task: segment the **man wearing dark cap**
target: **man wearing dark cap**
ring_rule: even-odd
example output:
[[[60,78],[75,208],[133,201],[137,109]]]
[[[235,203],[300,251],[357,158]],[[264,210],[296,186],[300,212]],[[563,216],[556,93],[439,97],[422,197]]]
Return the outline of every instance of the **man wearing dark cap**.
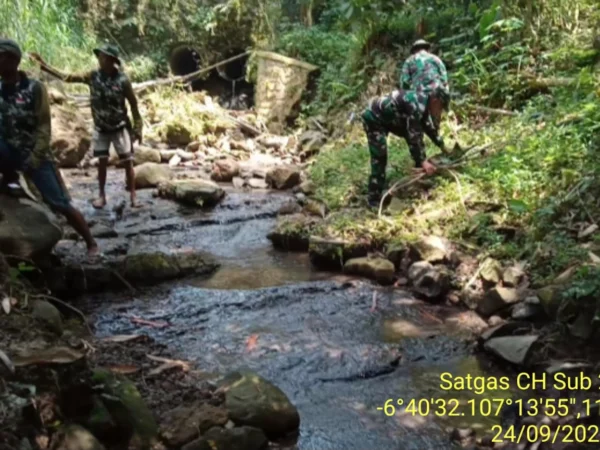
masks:
[[[400,83],[401,89],[414,90],[419,94],[420,102],[424,104],[421,109],[426,109],[426,103],[433,97],[438,99],[442,108],[437,111],[433,111],[431,116],[432,124],[438,133],[442,113],[442,109],[448,109],[450,97],[447,70],[440,58],[430,52],[431,44],[422,39],[418,39],[411,47],[411,56],[405,61],[401,70]],[[436,144],[444,148],[443,140],[438,136]]]
[[[0,169],[2,173],[4,186],[14,183],[18,180],[17,172],[22,171],[35,185],[40,192],[45,202],[55,211],[65,216],[70,225],[81,235],[87,244],[88,254],[92,258],[98,255],[98,247],[82,214],[72,206],[69,195],[53,161],[50,145],[51,135],[51,117],[47,92],[43,84],[36,80],[28,78],[26,74],[18,70],[22,54],[20,48],[14,41],[7,39],[0,39]]]
[[[93,50],[98,59],[99,69],[83,74],[65,74],[50,66],[37,54],[31,54],[32,58],[39,63],[42,69],[66,82],[87,84],[90,88],[91,108],[95,127],[92,145],[95,157],[99,158],[98,174],[100,195],[92,204],[97,208],[102,208],[107,204],[105,190],[106,178],[110,145],[112,144],[120,159],[125,165],[127,187],[130,193],[131,207],[136,206],[136,198],[134,177],[132,143],[136,140],[141,143],[143,123],[139,111],[136,97],[129,79],[121,70],[121,63],[118,49],[110,44]],[[133,130],[130,134],[131,127],[126,104],[126,99],[129,103],[133,117]]]

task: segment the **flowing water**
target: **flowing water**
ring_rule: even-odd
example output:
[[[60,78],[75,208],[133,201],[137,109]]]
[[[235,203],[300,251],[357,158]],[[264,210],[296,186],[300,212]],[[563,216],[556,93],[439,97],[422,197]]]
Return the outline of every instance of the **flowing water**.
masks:
[[[458,376],[491,374],[487,362],[478,360],[467,343],[476,319],[469,313],[456,308],[426,304],[397,289],[377,287],[365,281],[314,271],[305,255],[274,251],[265,236],[275,223],[276,212],[290,197],[286,195],[256,192],[248,193],[230,192],[221,206],[208,213],[185,210],[144,192],[140,195],[144,208],[125,212],[124,220],[115,224],[120,238],[100,240],[107,254],[148,249],[171,251],[190,249],[206,251],[219,260],[222,267],[209,278],[187,279],[151,288],[133,299],[105,294],[92,298],[94,324],[100,335],[140,333],[128,318],[133,315],[149,320],[166,321],[171,325],[163,329],[148,328],[142,331],[168,346],[174,358],[194,361],[209,378],[241,368],[250,368],[279,386],[297,407],[301,418],[300,435],[296,445],[300,450],[431,449],[451,449],[447,427],[488,427],[491,423],[482,417],[436,417],[431,409],[428,415],[411,414],[398,405],[398,401],[448,399],[455,398],[464,403],[475,395],[468,392],[447,392],[440,389],[440,375],[445,372]],[[110,220],[110,212],[97,213],[90,209],[83,197],[90,194],[90,178],[73,175],[71,190],[80,193],[75,203],[98,220]],[[109,191],[114,198],[123,195],[120,181],[112,173]],[[389,398],[398,410],[389,417],[380,409]]]

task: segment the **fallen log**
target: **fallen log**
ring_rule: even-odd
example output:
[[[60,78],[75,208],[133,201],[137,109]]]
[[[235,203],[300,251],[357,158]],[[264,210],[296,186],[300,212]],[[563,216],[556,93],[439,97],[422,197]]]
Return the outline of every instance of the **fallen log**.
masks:
[[[182,83],[186,84],[195,80],[204,74],[212,70],[246,56],[251,52],[245,52],[219,62],[186,75],[177,76],[166,79],[157,79],[139,83],[134,83],[133,86],[134,91],[138,94],[152,87],[166,85],[176,83]]]

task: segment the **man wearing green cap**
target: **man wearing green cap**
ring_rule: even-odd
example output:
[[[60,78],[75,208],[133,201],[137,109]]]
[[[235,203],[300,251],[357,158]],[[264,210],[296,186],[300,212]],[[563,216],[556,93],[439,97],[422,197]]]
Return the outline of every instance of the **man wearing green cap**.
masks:
[[[107,204],[105,190],[106,178],[110,145],[113,145],[120,159],[125,165],[127,187],[130,193],[131,207],[136,206],[136,199],[132,153],[133,148],[132,143],[136,140],[141,143],[143,123],[139,111],[136,97],[129,79],[121,69],[118,49],[110,44],[93,50],[98,59],[99,69],[83,74],[65,74],[50,66],[37,54],[31,54],[32,58],[39,63],[42,69],[66,82],[81,83],[87,84],[90,88],[91,106],[95,129],[92,144],[95,157],[99,158],[98,176],[100,195],[98,199],[93,202],[93,207],[102,208]],[[126,104],[126,99],[129,103],[133,117],[133,131],[130,135],[131,127]]]
[[[22,171],[35,185],[40,192],[44,200],[53,210],[64,215],[71,226],[82,236],[86,243],[89,257],[94,258],[99,252],[97,245],[82,214],[72,206],[68,193],[54,163],[50,146],[51,132],[51,117],[47,91],[41,82],[28,78],[26,74],[18,70],[22,54],[20,48],[14,41],[7,39],[0,39],[0,169],[3,187],[8,187],[18,181],[18,171]]]
[[[430,52],[431,44],[422,39],[418,39],[411,47],[411,55],[404,63],[401,70],[400,83],[400,89],[413,90],[420,94],[423,110],[429,98],[433,96],[438,97],[444,110],[448,108],[450,98],[448,78],[446,67],[440,58]],[[442,109],[431,114],[432,125],[438,134],[441,119]],[[438,135],[436,144],[444,148],[443,140]]]

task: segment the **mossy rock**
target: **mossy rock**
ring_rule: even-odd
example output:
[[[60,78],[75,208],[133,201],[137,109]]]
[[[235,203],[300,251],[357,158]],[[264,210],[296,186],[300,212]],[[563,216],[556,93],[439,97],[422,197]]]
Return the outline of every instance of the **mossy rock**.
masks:
[[[394,264],[389,260],[382,258],[376,258],[363,257],[348,260],[344,266],[344,272],[349,274],[361,276],[374,280],[382,284],[387,285],[393,283],[395,268]]]
[[[149,284],[160,281],[173,279],[190,275],[205,275],[214,272],[220,265],[209,256],[193,252],[173,254],[168,254],[160,252],[153,253],[141,253],[127,256],[123,263],[123,274],[126,279],[134,281],[144,281]]]
[[[174,256],[159,252],[154,253],[143,253],[127,256],[124,262],[123,272],[125,279],[138,281],[145,280],[165,280],[177,278],[181,273],[180,269]]]
[[[314,217],[309,217],[303,214],[291,214],[293,215],[279,217],[275,230],[268,234],[268,238],[272,243],[274,247],[284,250],[291,251],[308,251],[310,234],[320,221]]]
[[[366,257],[369,252],[372,248],[371,244],[360,242],[353,242],[342,239],[330,238],[326,238],[312,235],[309,239],[309,253],[311,261],[315,266],[327,269],[342,269],[347,261],[351,259]]]
[[[109,413],[113,421],[121,427],[127,428],[131,434],[130,442],[136,442],[140,448],[147,448],[155,441],[158,434],[158,427],[154,417],[144,401],[135,385],[124,377],[114,374],[107,370],[97,368],[92,375],[93,384],[101,386],[102,392],[99,396],[103,405]]]

